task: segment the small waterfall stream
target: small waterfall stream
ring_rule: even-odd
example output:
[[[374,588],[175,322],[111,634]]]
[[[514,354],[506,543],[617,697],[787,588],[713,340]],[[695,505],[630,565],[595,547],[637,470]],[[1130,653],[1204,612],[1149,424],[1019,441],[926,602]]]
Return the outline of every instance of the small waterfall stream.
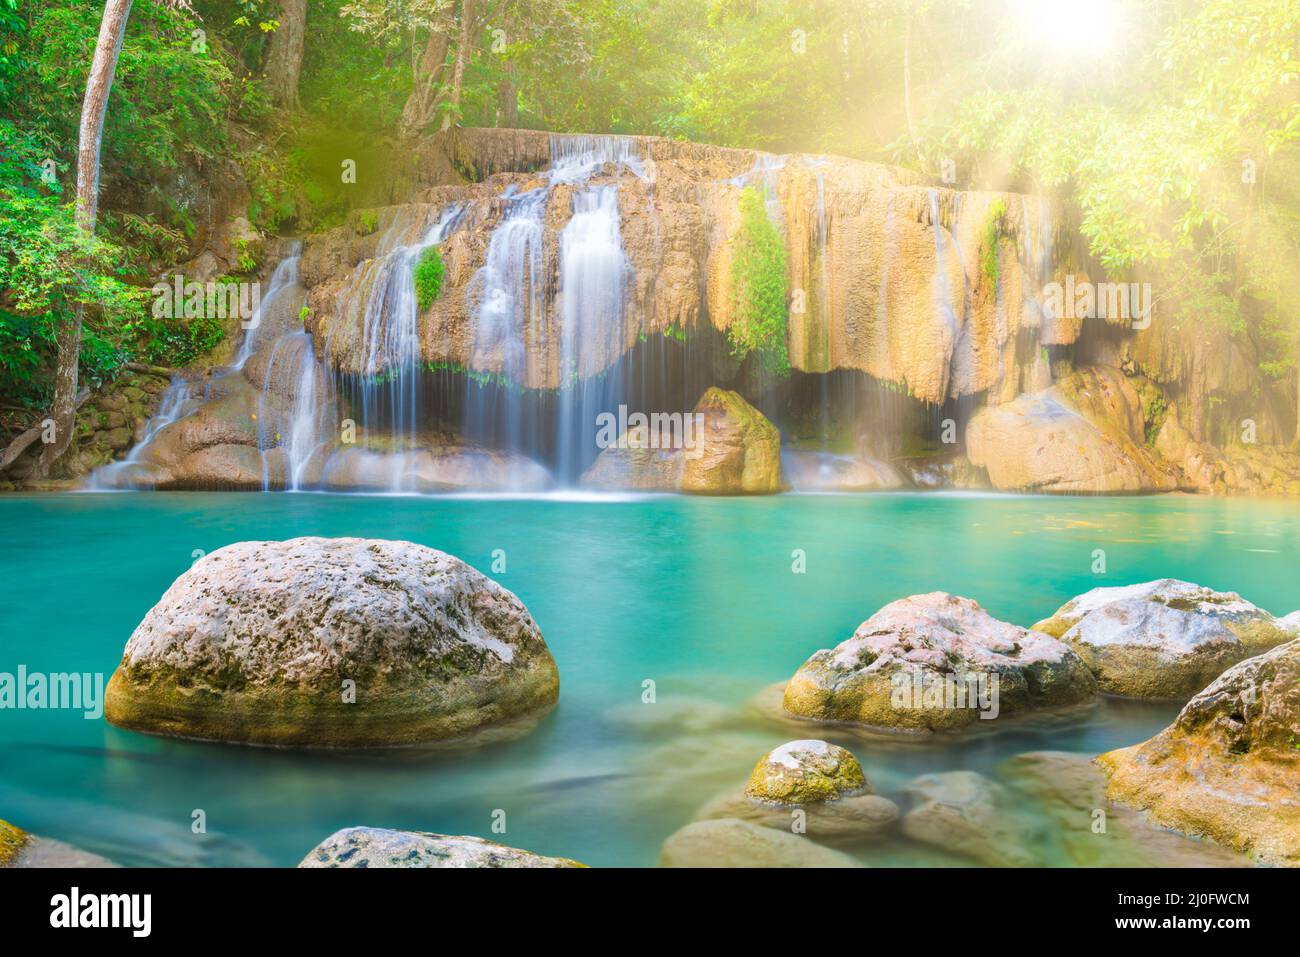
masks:
[[[364,375],[359,392],[361,422],[367,433],[384,431],[393,439],[393,451],[409,451],[418,447],[420,384],[422,364],[419,330],[419,307],[413,272],[424,250],[443,241],[454,228],[462,211],[462,206],[453,203],[413,244],[397,245],[396,241],[407,225],[399,220],[391,228],[384,244],[392,249],[378,262],[370,266],[374,271],[363,317],[361,367]],[[381,416],[386,415],[386,422],[381,427]]]
[[[286,255],[277,265],[272,274],[266,294],[261,298],[256,312],[250,321],[233,364],[234,370],[242,369],[256,349],[259,339],[263,339],[263,321],[278,298],[287,290],[298,285],[302,246],[300,240],[292,240],[289,245]]]
[[[561,481],[575,481],[584,465],[583,452],[594,433],[596,417],[603,407],[601,393],[617,389],[609,377],[618,375],[617,363],[606,371],[592,368],[601,358],[618,356],[621,344],[629,264],[622,247],[616,185],[587,189],[573,196],[573,214],[560,237],[561,383],[558,430],[558,468]]]
[[[86,489],[100,491],[124,488],[129,483],[131,475],[140,466],[143,454],[155,437],[167,426],[181,418],[192,395],[191,383],[179,375],[171,381],[161,395],[157,412],[146,422],[140,439],[130,450],[127,456],[121,461],[109,463],[95,470],[86,483]]]

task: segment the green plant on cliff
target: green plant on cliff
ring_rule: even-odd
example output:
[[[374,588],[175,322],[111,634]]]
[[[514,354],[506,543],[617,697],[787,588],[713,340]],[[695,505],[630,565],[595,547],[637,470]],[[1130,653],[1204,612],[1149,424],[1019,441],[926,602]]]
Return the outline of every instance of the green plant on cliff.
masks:
[[[727,332],[734,356],[743,357],[752,352],[758,355],[764,368],[779,375],[788,375],[790,368],[787,345],[788,287],[785,246],[781,235],[768,216],[764,192],[757,187],[746,187],[740,198],[741,225],[733,244],[731,272],[733,318]]]
[[[998,199],[990,208],[981,236],[980,252],[981,270],[988,281],[996,286],[999,276],[999,256],[998,247],[1003,219],[1008,211],[1004,200]]]
[[[445,269],[437,245],[431,245],[422,251],[413,269],[413,278],[420,310],[427,310],[439,296],[441,292]]]

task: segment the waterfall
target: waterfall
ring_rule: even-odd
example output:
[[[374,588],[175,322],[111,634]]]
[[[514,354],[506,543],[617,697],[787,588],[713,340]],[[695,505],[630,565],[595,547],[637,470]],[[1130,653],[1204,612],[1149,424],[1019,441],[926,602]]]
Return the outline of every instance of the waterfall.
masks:
[[[140,463],[143,452],[162,429],[181,418],[185,411],[187,402],[191,396],[190,382],[180,376],[173,378],[162,394],[157,412],[146,422],[141,438],[122,461],[106,464],[95,471],[88,479],[85,487],[90,490],[106,490],[132,485],[131,474]]]
[[[622,246],[616,185],[594,187],[573,195],[573,214],[560,236],[560,311],[561,333],[558,472],[563,481],[575,480],[583,467],[596,429],[595,420],[604,403],[600,396],[617,390],[617,363],[609,367],[602,380],[594,374],[620,355],[624,333],[624,314],[630,265]]]
[[[269,309],[283,291],[298,284],[302,245],[301,241],[295,240],[290,243],[288,254],[277,265],[273,272],[267,292],[259,301],[258,307],[247,328],[233,366],[237,370],[242,369],[255,350],[263,320],[267,314]]]
[[[398,245],[397,240],[404,227],[400,221],[392,226],[382,248],[389,250],[373,268],[375,273],[363,314],[361,367],[363,379],[360,390],[361,420],[368,432],[378,427],[381,414],[388,413],[387,430],[397,448],[413,449],[418,445],[421,357],[418,299],[412,272],[424,250],[441,242],[453,230],[461,215],[462,206],[453,203],[412,245]]]
[[[583,182],[599,171],[608,163],[625,167],[641,178],[646,178],[644,165],[636,149],[635,140],[623,136],[565,135],[551,134],[550,139],[551,168],[547,176],[552,184]]]
[[[325,397],[320,386],[321,370],[317,360],[311,335],[304,331],[283,335],[273,344],[259,401],[259,433],[263,464],[263,490],[269,490],[273,484],[267,451],[278,448],[282,457],[284,488],[300,491],[304,486],[307,467],[316,453],[325,449],[329,441],[323,422]]]
[[[929,200],[929,206],[935,242],[936,267],[935,272],[935,294],[939,308],[951,331],[953,344],[957,341],[960,328],[959,318],[952,306],[953,294],[945,267],[944,238],[946,231],[942,224],[938,193],[936,189],[927,189]]]
[[[477,296],[470,367],[478,370],[492,365],[494,356],[499,356],[500,375],[506,380],[500,389],[489,389],[471,379],[467,384],[465,432],[477,436],[495,436],[497,421],[504,423],[504,443],[508,449],[519,450],[523,439],[519,389],[527,368],[527,343],[541,341],[541,325],[544,321],[543,217],[549,192],[538,188],[516,196],[511,188],[505,195],[506,207],[502,220],[492,233],[484,263],[468,290],[469,297]]]

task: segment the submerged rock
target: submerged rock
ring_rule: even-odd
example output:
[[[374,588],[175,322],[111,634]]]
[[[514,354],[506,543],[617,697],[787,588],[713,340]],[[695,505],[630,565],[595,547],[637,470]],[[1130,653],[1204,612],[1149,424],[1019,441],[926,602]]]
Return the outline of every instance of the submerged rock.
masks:
[[[603,450],[581,479],[585,486],[605,489],[671,491],[717,495],[770,494],[783,490],[779,432],[764,416],[737,393],[713,387],[706,391],[688,418],[698,416],[703,428],[692,425],[690,442],[685,442],[685,426],[677,440],[668,432],[650,425],[643,429],[631,430],[619,437],[616,444]]]
[[[1110,776],[1109,798],[1148,812],[1155,821],[1244,852],[1264,864],[1300,866],[1300,800],[1297,796],[1300,766],[1300,640],[1294,640],[1234,665],[1188,702],[1171,726],[1144,743],[1103,754],[1098,761]]]
[[[77,848],[63,842],[30,834],[4,820],[0,820],[0,868],[116,868],[117,864],[101,856]]]
[[[753,868],[793,868],[808,867],[847,868],[862,867],[860,863],[847,855],[819,845],[810,838],[732,818],[719,818],[691,823],[670,836],[664,843],[661,852],[661,864],[666,867]]]
[[[787,743],[765,755],[755,766],[743,791],[729,791],[709,803],[697,816],[697,820],[735,819],[799,836],[804,835],[819,841],[847,842],[872,840],[891,829],[900,815],[895,803],[872,793],[872,787],[854,756],[847,749],[818,740],[800,740]]]
[[[1010,814],[1023,819],[1028,804],[1040,811],[1044,826],[1039,833],[1052,850],[1050,860],[1064,860],[1074,865],[1088,867],[1249,867],[1249,859],[1232,850],[1173,831],[1147,821],[1142,813],[1110,802],[1106,796],[1106,775],[1088,755],[1045,751],[1020,754],[1000,767],[1005,778],[1019,793]]]
[[[1013,401],[983,409],[972,418],[966,429],[966,449],[972,465],[985,468],[995,489],[1061,493],[1171,491],[1178,487],[1178,480],[1145,449],[1141,403],[1133,387],[1118,369],[1092,367],[1078,371],[1045,391],[1021,395]]]
[[[401,745],[449,738],[549,709],[558,697],[559,679],[555,663],[533,619],[515,595],[453,556],[408,542],[359,539],[300,538],[281,542],[241,542],[221,548],[199,560],[172,585],[133,633],[106,693],[106,718],[115,725],[149,733],[256,744],[331,747]]]
[[[799,740],[789,742],[765,755],[755,766],[745,789],[746,795],[753,799],[784,805],[798,805],[832,801],[841,797],[869,791],[868,783],[856,758],[844,748],[819,740]]]
[[[831,650],[819,650],[804,663],[785,688],[784,711],[799,717],[918,732],[959,729],[979,720],[981,715],[1015,714],[1032,708],[1074,705],[1094,696],[1097,682],[1077,654],[1051,636],[996,620],[971,600],[936,591],[890,603],[860,625],[853,636]]]
[[[875,841],[893,830],[900,816],[899,808],[893,801],[878,795],[868,793],[842,797],[836,800],[799,805],[774,803],[755,799],[741,792],[732,791],[715,798],[696,814],[696,820],[731,818],[826,843],[845,844]]]
[[[802,492],[861,491],[896,489],[908,484],[902,472],[890,463],[863,455],[852,456],[801,450],[787,450],[782,457],[784,473],[794,490]]]
[[[1027,842],[1023,822],[1017,815],[1015,801],[1006,788],[994,781],[973,771],[961,770],[925,775],[914,779],[906,789],[917,805],[903,817],[902,830],[911,839],[996,867],[1016,867],[1033,866],[1039,863]]]
[[[552,484],[551,474],[538,463],[521,454],[458,443],[408,451],[381,452],[359,447],[343,447],[327,455],[320,470],[320,484],[329,490],[350,491],[400,489],[427,493],[465,491],[504,492],[534,492],[544,490]]]
[[[1235,663],[1287,640],[1293,633],[1286,624],[1232,592],[1224,593],[1173,578],[1126,586],[1097,588],[1071,600],[1051,617],[1034,625],[1035,629],[1062,639],[1078,652],[1097,677],[1102,692],[1127,697],[1184,701]]]
[[[457,836],[366,827],[351,827],[335,832],[311,850],[298,866],[304,868],[570,868],[585,866],[571,859],[543,856],[472,836]]]

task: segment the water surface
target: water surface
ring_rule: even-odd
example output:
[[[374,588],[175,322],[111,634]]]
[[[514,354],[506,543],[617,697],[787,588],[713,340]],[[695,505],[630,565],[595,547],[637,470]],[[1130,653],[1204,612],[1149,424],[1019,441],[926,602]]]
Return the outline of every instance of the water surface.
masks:
[[[473,834],[598,865],[652,865],[662,841],[719,791],[741,784],[758,756],[796,734],[763,718],[748,702],[765,687],[788,677],[811,652],[838,643],[881,605],[909,594],[941,589],[975,598],[997,617],[1028,626],[1086,589],[1169,576],[1237,592],[1278,615],[1300,608],[1300,511],[1293,503],[1184,497],[1066,498],[927,494],[775,497],[751,500],[656,497],[614,499],[343,496],[316,494],[119,493],[0,497],[0,574],[7,587],[0,619],[0,671],[112,671],[134,626],[196,555],[235,541],[312,535],[402,538],[451,552],[490,575],[495,551],[505,552],[506,572],[493,576],[523,598],[559,662],[561,703],[528,738],[469,750],[340,754],[277,751],[165,740],[127,732],[69,711],[0,711],[0,816],[127,864],[290,865],[338,827],[358,824]],[[907,806],[901,788],[916,774],[960,768],[989,772],[1019,752],[1048,748],[1090,754],[1141,741],[1169,723],[1174,706],[1106,702],[1084,715],[961,740],[873,742],[835,731],[806,731],[852,747],[879,791]],[[936,852],[902,844],[879,851],[875,863],[936,863]],[[192,834],[192,814],[203,810],[208,833]],[[642,703],[645,681],[655,682],[656,703]],[[497,811],[505,811],[506,834],[491,831]],[[804,554],[806,573],[793,573],[796,549]]]

